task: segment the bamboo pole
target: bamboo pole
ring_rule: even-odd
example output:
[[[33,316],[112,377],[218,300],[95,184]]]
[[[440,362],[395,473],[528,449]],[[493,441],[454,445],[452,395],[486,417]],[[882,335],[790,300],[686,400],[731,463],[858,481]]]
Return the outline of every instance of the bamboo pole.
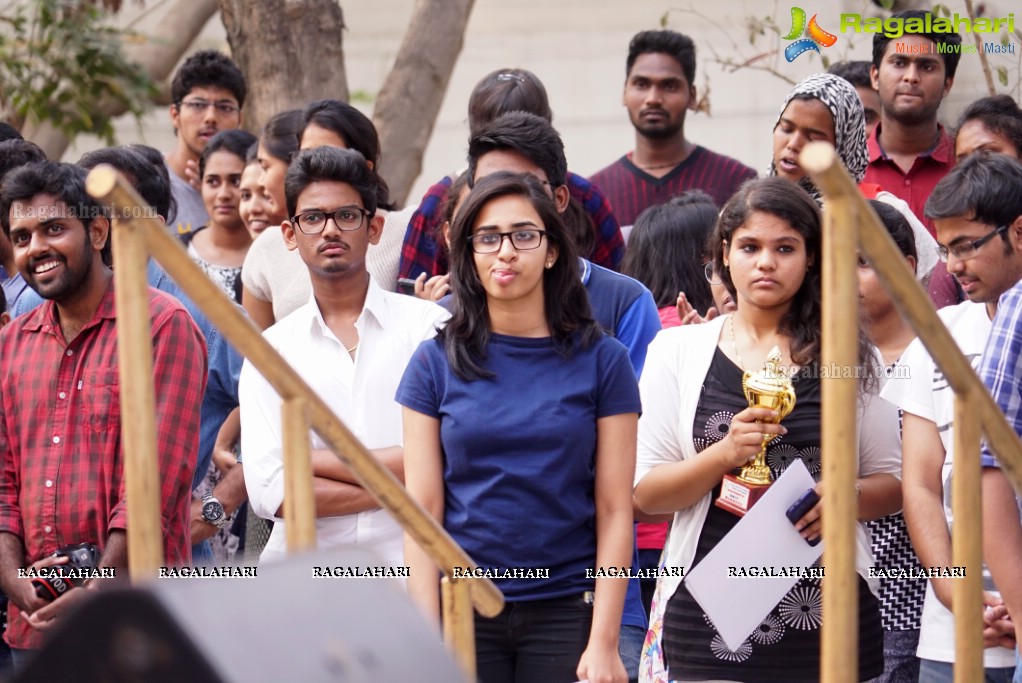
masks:
[[[855,492],[858,459],[856,434],[858,382],[856,373],[833,373],[822,381],[822,422],[823,482],[826,486],[823,498],[823,537],[826,541],[824,558],[827,574],[824,580],[821,658],[823,683],[853,683],[858,680],[858,639],[850,634],[858,634],[858,580],[856,565],[857,502]],[[829,197],[823,213],[823,327],[821,364],[827,368],[852,368],[858,365],[858,320],[857,259],[854,227],[856,215],[853,205],[841,197]]]
[[[469,681],[476,681],[476,669],[474,627],[474,621],[469,584],[463,579],[445,577],[441,579],[444,639],[447,646]]]
[[[981,468],[979,458],[980,424],[971,396],[967,393],[955,395],[952,495],[953,524],[952,535],[952,561],[955,567],[965,567],[965,577],[955,581],[953,595],[953,609],[955,625],[954,683],[971,683],[984,680],[983,645],[983,628],[982,543]]]
[[[309,419],[307,403],[303,398],[289,398],[282,402],[282,425],[285,495],[284,500],[284,514],[287,545],[289,553],[316,549],[316,523],[315,500],[309,438]]]
[[[134,218],[135,223],[144,233],[150,251],[180,287],[198,304],[227,340],[254,365],[283,399],[301,397],[307,401],[312,428],[336,455],[349,466],[360,482],[421,546],[446,575],[451,575],[453,568],[473,568],[477,566],[432,517],[410,498],[402,484],[368,452],[326,405],[268,343],[254,326],[190,259],[180,243],[168,233],[162,223],[153,219]],[[89,191],[98,201],[115,207],[134,206],[143,204],[133,189],[111,166],[99,165],[91,171],[87,182]],[[473,605],[484,616],[496,616],[503,608],[503,595],[489,579],[472,579],[470,584]]]
[[[935,312],[931,300],[916,280],[889,234],[839,162],[832,147],[826,143],[812,143],[804,147],[799,163],[808,172],[829,202],[836,196],[845,196],[854,204],[858,220],[858,234],[859,246],[903,315],[912,326],[956,394],[967,393],[974,402],[988,443],[996,454],[1006,476],[1018,492],[1022,492],[1022,442],[1009,424]]]
[[[147,253],[142,233],[131,222],[120,219],[115,212],[111,232],[113,257],[116,264],[114,270],[122,440],[126,505],[128,567],[131,580],[137,582],[156,576],[164,561],[160,493],[155,422],[155,393],[152,379],[153,375],[151,324],[146,267]]]

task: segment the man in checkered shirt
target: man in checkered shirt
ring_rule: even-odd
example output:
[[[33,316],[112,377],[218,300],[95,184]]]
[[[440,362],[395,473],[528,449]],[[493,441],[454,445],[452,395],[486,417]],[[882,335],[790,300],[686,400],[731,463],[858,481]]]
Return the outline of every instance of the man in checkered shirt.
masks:
[[[0,223],[12,242],[17,267],[31,288],[47,300],[42,306],[16,319],[0,333],[0,585],[10,599],[8,640],[17,665],[27,651],[40,647],[44,635],[87,591],[75,588],[49,603],[36,596],[29,578],[18,578],[20,567],[42,568],[57,563],[51,555],[60,547],[85,542],[96,544],[101,552],[100,566],[127,570],[126,508],[120,433],[121,418],[113,276],[105,261],[110,223],[84,190],[84,169],[42,160],[9,173],[0,189]],[[164,562],[171,566],[191,563],[189,526],[190,492],[199,432],[199,409],[207,376],[205,343],[189,315],[177,300],[150,288],[150,305]]]

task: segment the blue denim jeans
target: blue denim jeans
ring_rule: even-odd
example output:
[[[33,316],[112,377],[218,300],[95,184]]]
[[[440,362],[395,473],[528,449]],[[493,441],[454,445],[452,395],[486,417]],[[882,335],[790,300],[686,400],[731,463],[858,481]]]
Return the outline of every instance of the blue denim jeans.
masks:
[[[919,683],[953,683],[953,663],[921,659],[920,664],[920,670]],[[1017,683],[1021,680],[1016,673],[1017,667],[1008,667],[1006,668],[986,668],[983,683]]]
[[[638,671],[642,649],[647,629],[632,625],[622,625],[619,637],[619,654],[628,676],[629,683],[637,683],[638,677]]]
[[[554,599],[506,603],[501,613],[492,619],[477,615],[475,621],[477,672],[480,683],[570,683],[577,681],[576,670],[581,656],[587,644],[592,622],[592,606],[580,595]]]

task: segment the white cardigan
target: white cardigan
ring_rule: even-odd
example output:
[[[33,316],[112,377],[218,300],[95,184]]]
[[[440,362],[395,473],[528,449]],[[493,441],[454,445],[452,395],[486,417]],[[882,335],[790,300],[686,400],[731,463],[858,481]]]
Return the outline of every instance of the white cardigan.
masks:
[[[640,383],[643,413],[639,421],[636,484],[652,469],[658,465],[689,459],[696,455],[692,432],[696,409],[724,322],[729,316],[724,315],[704,324],[683,326],[662,330],[650,345]],[[859,476],[889,472],[900,478],[901,456],[897,408],[876,396],[866,396],[858,404],[858,423],[869,423],[870,428],[858,433]],[[676,512],[665,549],[665,565],[685,567],[689,572],[713,493],[709,492],[691,507]],[[879,581],[868,577],[868,569],[873,562],[868,533],[860,521],[857,534],[857,569],[876,595]],[[660,613],[649,617],[654,624],[683,578],[668,576],[660,579],[664,585],[658,586]]]

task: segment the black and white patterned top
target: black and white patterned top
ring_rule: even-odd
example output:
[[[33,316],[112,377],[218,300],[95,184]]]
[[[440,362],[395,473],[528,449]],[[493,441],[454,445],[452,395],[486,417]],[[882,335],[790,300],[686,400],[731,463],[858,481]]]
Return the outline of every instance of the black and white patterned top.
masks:
[[[819,680],[822,609],[821,580],[803,577],[736,651],[728,648],[683,581],[668,603],[664,615],[663,638],[665,659],[671,680],[725,679],[754,683],[815,683]],[[797,398],[793,412],[783,420],[788,433],[769,442],[766,461],[776,479],[794,459],[801,459],[816,481],[821,477],[820,424],[820,381],[817,373],[792,378]],[[697,452],[724,438],[733,416],[748,406],[741,388],[742,370],[717,348],[706,378],[695,416],[694,431]],[[883,671],[882,631],[877,600],[859,575],[859,681],[873,678]],[[697,565],[740,520],[737,516],[711,504],[699,538],[693,565]],[[720,495],[720,484],[711,493],[715,500]]]

